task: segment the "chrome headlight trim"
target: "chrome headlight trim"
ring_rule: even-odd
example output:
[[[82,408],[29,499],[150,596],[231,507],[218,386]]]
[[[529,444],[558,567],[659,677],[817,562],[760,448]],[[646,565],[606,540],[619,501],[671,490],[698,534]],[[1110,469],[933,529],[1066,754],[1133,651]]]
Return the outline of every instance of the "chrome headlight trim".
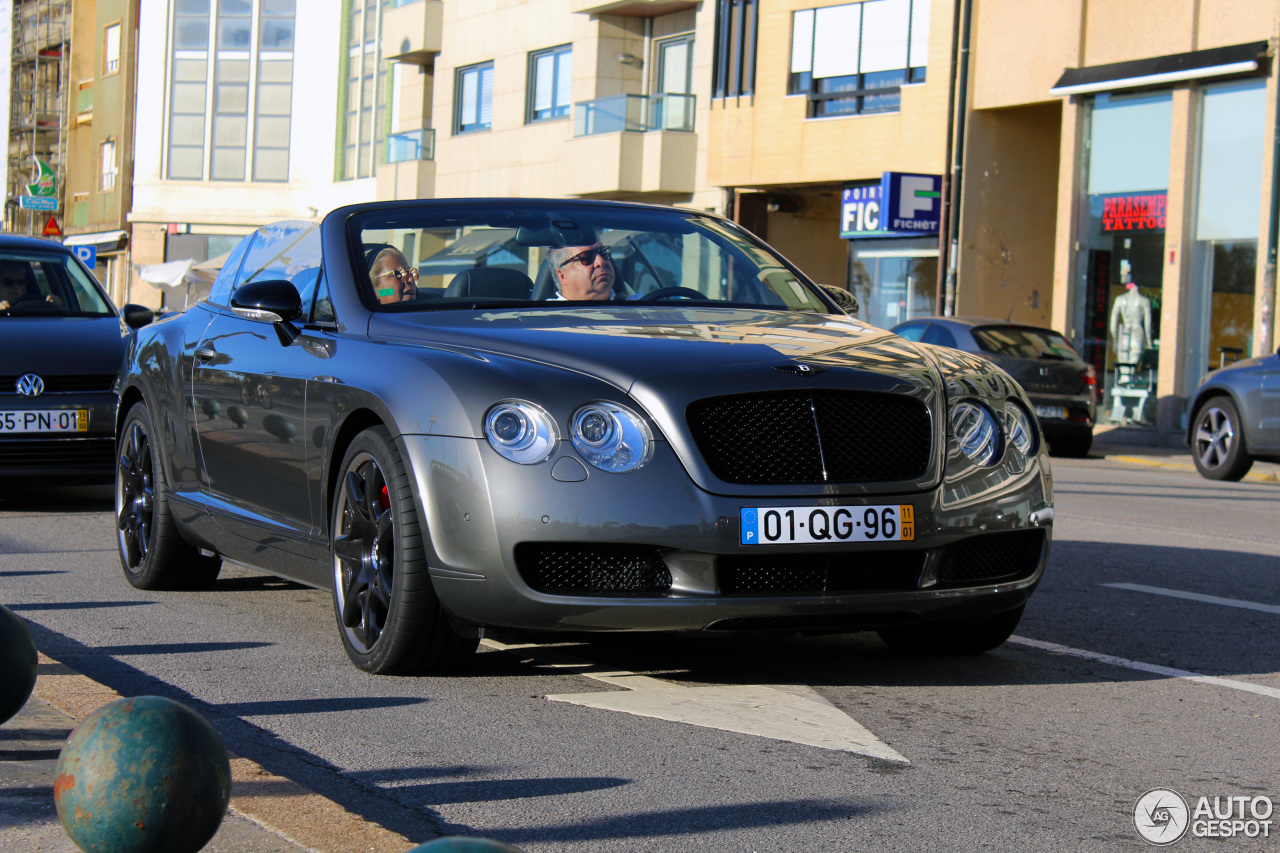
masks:
[[[1025,457],[1030,458],[1038,450],[1039,432],[1036,426],[1036,422],[1021,404],[1009,398],[1005,404],[1000,414],[1006,442]]]
[[[534,403],[517,399],[509,399],[498,402],[489,409],[484,418],[484,435],[493,449],[508,460],[521,464],[535,464],[547,460],[554,452],[560,437],[556,423],[546,410]]]
[[[950,404],[948,422],[951,436],[964,456],[972,463],[981,467],[991,467],[998,463],[1003,454],[1003,436],[999,420],[988,407],[975,401],[964,400]]]
[[[600,470],[612,473],[625,473],[641,469],[652,457],[654,442],[652,432],[644,418],[626,407],[608,401],[596,401],[580,407],[571,417],[569,435],[571,443],[584,460]]]

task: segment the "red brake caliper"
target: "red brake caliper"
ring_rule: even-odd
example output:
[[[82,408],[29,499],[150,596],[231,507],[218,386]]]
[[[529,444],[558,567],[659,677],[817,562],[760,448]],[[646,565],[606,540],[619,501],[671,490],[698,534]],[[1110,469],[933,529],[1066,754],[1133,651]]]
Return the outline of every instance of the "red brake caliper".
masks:
[[[385,484],[381,489],[381,505],[382,509],[389,509],[390,503],[388,489]]]

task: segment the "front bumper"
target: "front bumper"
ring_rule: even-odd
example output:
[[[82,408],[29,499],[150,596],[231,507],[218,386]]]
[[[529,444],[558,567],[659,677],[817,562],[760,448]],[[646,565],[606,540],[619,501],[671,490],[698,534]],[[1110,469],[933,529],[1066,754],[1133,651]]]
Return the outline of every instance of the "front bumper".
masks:
[[[44,485],[59,483],[104,483],[113,481],[115,468],[114,420],[117,397],[113,394],[103,392],[78,394],[51,394],[33,398],[5,395],[0,400],[0,412],[86,410],[88,415],[86,432],[26,432],[0,433],[0,479],[9,480],[21,479]]]
[[[547,463],[519,466],[496,455],[483,440],[404,435],[402,446],[416,478],[420,515],[427,524],[432,582],[446,610],[457,620],[475,625],[533,630],[640,630],[855,629],[994,613],[1021,606],[1039,583],[1049,552],[1052,523],[1050,472],[1042,452],[922,492],[833,498],[808,488],[789,498],[714,495],[694,485],[668,444],[658,441],[653,460],[638,473],[609,475],[580,462],[567,441]],[[910,503],[916,516],[914,541],[766,546],[740,544],[740,508],[754,506],[851,507]],[[529,552],[555,550],[593,554],[632,550],[656,560],[670,575],[669,586],[615,583],[608,592],[552,591],[530,575]],[[982,544],[1006,536],[1020,537],[1012,570],[984,576]],[[968,571],[952,571],[958,554],[968,554]],[[858,580],[875,571],[885,580]],[[742,582],[742,567],[750,569],[750,582]],[[825,573],[815,581],[815,565]]]

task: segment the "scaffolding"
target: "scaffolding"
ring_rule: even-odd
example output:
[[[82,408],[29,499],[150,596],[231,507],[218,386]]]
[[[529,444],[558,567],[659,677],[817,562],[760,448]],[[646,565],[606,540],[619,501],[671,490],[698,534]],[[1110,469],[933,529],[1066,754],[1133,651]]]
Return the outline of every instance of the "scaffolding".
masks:
[[[5,205],[5,230],[14,233],[40,235],[50,215],[48,211],[20,209],[18,198],[28,194],[26,186],[37,171],[37,158],[52,167],[56,182],[59,219],[65,210],[65,201],[62,197],[66,174],[68,75],[72,0],[13,0],[10,108],[8,150],[8,181]]]

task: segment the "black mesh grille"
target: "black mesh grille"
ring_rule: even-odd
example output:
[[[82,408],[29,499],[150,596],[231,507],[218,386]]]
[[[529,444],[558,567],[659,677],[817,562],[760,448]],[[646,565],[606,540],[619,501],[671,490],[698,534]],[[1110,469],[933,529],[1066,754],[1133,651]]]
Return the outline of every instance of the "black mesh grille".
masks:
[[[116,379],[116,374],[98,375],[44,375],[39,373],[44,385],[43,394],[59,393],[110,392]],[[20,375],[0,375],[0,393],[17,395],[16,385]]]
[[[907,591],[916,589],[923,566],[925,550],[829,554],[747,555],[719,557],[716,563],[719,586],[722,594],[827,595],[881,591]]]
[[[517,565],[523,579],[532,589],[549,594],[616,595],[641,595],[666,593],[670,588],[673,580],[658,548],[644,546],[600,546],[569,544],[528,544],[516,546]]]
[[[694,440],[712,472],[724,482],[755,485],[818,484],[826,482],[871,482],[915,479],[925,473],[930,458],[931,426],[927,408],[918,400],[898,395],[868,393],[795,391],[713,398],[697,401],[688,408],[687,417]]]
[[[939,575],[939,582],[946,585],[968,585],[998,581],[1011,581],[1029,577],[1038,566],[1044,543],[1044,530],[1036,529],[989,534],[975,537],[953,544],[946,549]]]
[[[36,472],[47,470],[74,471],[113,471],[115,463],[115,443],[113,438],[95,439],[25,440],[0,440],[0,473],[8,473],[17,470]]]

